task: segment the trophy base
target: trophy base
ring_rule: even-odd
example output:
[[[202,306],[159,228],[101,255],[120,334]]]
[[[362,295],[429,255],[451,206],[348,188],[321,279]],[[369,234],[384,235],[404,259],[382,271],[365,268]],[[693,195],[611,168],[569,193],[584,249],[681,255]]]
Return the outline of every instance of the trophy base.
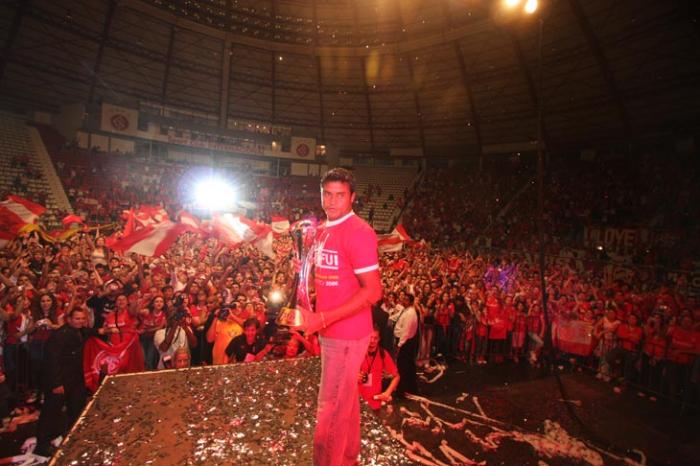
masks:
[[[292,327],[290,328],[300,327],[304,322],[304,318],[302,313],[299,309],[291,307],[284,307],[280,310],[276,320],[277,325],[281,326]]]

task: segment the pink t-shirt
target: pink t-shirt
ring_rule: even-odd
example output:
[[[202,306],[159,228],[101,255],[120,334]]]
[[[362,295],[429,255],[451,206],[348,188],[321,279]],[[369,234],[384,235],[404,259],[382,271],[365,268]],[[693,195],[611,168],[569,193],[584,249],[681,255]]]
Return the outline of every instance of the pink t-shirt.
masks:
[[[352,212],[334,221],[328,221],[319,228],[317,239],[319,246],[315,262],[316,312],[328,311],[345,303],[361,288],[357,275],[378,269],[377,240],[375,232],[367,223]],[[336,322],[320,332],[322,336],[330,338],[356,340],[371,334],[372,328],[371,306],[367,306],[350,317]]]

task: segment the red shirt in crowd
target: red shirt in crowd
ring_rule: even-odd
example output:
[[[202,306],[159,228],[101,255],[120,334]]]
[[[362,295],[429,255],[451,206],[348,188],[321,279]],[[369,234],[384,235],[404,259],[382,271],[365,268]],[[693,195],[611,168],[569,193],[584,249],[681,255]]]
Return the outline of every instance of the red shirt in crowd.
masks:
[[[637,351],[642,337],[642,328],[638,326],[631,326],[627,323],[623,323],[618,326],[616,331],[618,339],[619,338],[622,349],[633,352]]]
[[[369,405],[373,409],[379,409],[381,406],[381,402],[374,399],[375,395],[382,393],[382,382],[383,374],[386,373],[394,377],[398,375],[397,367],[388,352],[380,348],[373,355],[367,354],[364,359],[360,369],[361,374],[367,374],[366,382],[359,381],[359,391],[361,396]]]
[[[700,333],[685,329],[676,326],[669,329],[668,334],[670,338],[669,355],[669,359],[676,363],[685,365],[687,364],[691,364],[697,351],[700,346]]]

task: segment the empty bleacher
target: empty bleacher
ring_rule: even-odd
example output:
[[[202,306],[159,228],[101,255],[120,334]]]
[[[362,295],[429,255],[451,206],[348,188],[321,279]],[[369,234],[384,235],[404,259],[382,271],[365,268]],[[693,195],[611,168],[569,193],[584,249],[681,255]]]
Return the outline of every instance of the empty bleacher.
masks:
[[[403,206],[406,201],[406,194],[411,191],[418,177],[417,167],[402,168],[394,167],[355,167],[354,172],[357,182],[356,191],[361,200],[357,213],[370,222],[371,215],[371,224],[377,232],[388,232],[396,222]],[[369,214],[373,208],[373,215]]]
[[[9,113],[0,112],[0,194],[3,199],[9,194],[17,195],[38,203],[46,207],[48,211],[41,217],[41,222],[48,230],[60,226],[60,217],[71,210],[50,159],[43,148],[41,140],[35,128],[29,127],[23,117]]]

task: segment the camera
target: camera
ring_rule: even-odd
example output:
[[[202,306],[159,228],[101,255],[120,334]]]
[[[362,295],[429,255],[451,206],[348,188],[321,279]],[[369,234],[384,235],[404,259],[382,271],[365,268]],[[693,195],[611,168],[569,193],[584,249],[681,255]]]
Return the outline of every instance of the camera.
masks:
[[[230,313],[232,309],[236,309],[237,306],[238,305],[234,302],[229,305],[222,306],[219,311],[218,310],[217,317],[218,319],[223,321],[227,320]]]
[[[174,322],[180,322],[184,320],[188,316],[188,312],[184,309],[179,309],[174,313],[172,318]]]
[[[174,307],[177,309],[181,308],[182,307],[184,303],[184,299],[183,295],[180,295],[176,296],[173,302]]]

